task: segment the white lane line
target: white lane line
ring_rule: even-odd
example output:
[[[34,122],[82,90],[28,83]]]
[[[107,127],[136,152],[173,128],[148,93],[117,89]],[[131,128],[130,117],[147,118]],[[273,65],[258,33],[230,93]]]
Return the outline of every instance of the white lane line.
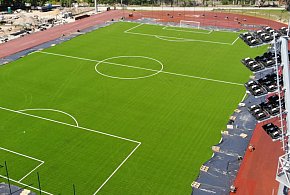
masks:
[[[121,167],[129,158],[137,149],[141,144],[140,142],[134,149],[122,162],[113,172],[105,181],[97,190],[93,195],[96,195],[103,187],[113,176]]]
[[[232,82],[220,80],[208,78],[195,76],[191,75],[188,75],[176,73],[164,71],[160,71],[160,73],[163,73],[172,75],[185,77],[197,79],[222,83],[234,85],[244,86],[242,85],[244,84]],[[59,56],[63,57],[76,59],[81,60],[96,62],[100,62],[102,61],[96,60],[95,60],[83,58],[72,56],[60,54],[53,53],[47,52],[38,51],[38,53],[41,53],[51,55]],[[156,72],[160,70],[157,70],[146,68],[138,67],[127,65],[114,63],[108,62],[102,62],[105,63],[120,66],[128,67],[131,68],[139,69]]]
[[[79,126],[78,122],[75,117],[74,117],[70,114],[66,112],[59,110],[55,109],[39,108],[35,108],[31,109],[27,109],[17,110],[21,112],[30,111],[37,111],[41,110],[40,111],[42,110],[47,111],[51,111],[60,113],[64,114],[68,116],[72,119],[73,119],[77,127],[78,126]]]
[[[23,115],[29,116],[31,117],[40,119],[56,123],[61,124],[72,127],[83,130],[91,132],[93,132],[108,136],[123,140],[130,141],[128,142],[133,142],[138,144],[142,142],[126,138],[111,134],[95,130],[83,127],[70,124],[64,122],[58,121],[51,119],[30,114],[23,112],[22,112],[15,110],[3,107],[0,107],[0,109],[16,113]]]

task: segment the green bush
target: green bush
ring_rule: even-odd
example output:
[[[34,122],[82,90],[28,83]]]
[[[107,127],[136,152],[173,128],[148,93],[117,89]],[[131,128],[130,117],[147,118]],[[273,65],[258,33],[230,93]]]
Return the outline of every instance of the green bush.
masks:
[[[229,0],[223,0],[221,1],[222,5],[228,5],[229,4]]]

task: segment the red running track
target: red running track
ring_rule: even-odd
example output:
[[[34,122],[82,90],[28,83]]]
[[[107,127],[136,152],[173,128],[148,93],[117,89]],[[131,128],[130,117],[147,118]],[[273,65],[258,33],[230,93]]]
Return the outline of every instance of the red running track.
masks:
[[[262,129],[262,125],[267,123],[272,122],[277,125],[280,126],[278,119],[277,118],[266,122],[257,124],[250,142],[255,148],[254,152],[247,150],[242,163],[234,184],[237,188],[237,193],[231,193],[231,195],[268,195],[277,194],[279,186],[279,183],[275,180],[276,176],[276,172],[278,164],[278,160],[279,156],[283,155],[282,146],[281,142],[277,141],[273,142],[269,135]]]
[[[258,29],[256,28],[252,28],[247,25],[270,26],[276,29],[280,28],[287,25],[274,21],[262,18],[244,15],[240,14],[226,13],[211,11],[132,11],[133,15],[132,20],[143,18],[155,18],[159,22],[179,22],[180,20],[199,21],[201,26],[214,26],[226,28],[251,29]]]
[[[64,35],[68,35],[77,31],[77,30],[81,30],[103,23],[112,19],[117,20],[124,16],[129,19],[135,20],[144,17],[150,18],[154,18],[161,22],[179,22],[180,20],[184,20],[199,21],[202,26],[214,26],[226,28],[232,28],[245,29],[246,27],[242,26],[242,24],[251,25],[267,25],[277,29],[285,25],[278,22],[272,21],[266,19],[243,15],[237,14],[227,13],[223,13],[200,11],[134,11],[131,19],[128,13],[132,11],[113,10],[108,12],[104,12],[75,22],[59,26],[54,27],[45,31],[35,33],[16,39],[15,39],[3,44],[0,44],[0,59],[16,53],[36,46],[46,42],[51,41],[60,37]]]
[[[47,30],[38,32],[16,39],[7,42],[0,45],[0,59],[16,53],[36,46],[46,42],[54,40],[64,35],[68,35],[72,33],[77,32],[77,30],[82,30],[96,25],[101,24],[112,19],[116,20],[121,18],[123,12],[119,11],[111,10],[113,11],[104,12],[99,14],[93,15],[90,17],[86,18],[70,23],[54,27]]]

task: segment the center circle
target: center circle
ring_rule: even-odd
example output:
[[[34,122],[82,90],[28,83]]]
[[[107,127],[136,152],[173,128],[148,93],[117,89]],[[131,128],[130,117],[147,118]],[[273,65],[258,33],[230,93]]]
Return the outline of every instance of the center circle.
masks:
[[[144,56],[118,56],[114,57],[110,57],[98,62],[95,66],[95,71],[99,74],[106,77],[117,79],[127,80],[147,78],[158,74],[162,71],[164,67],[162,63],[160,61],[153,58],[148,57]],[[117,76],[116,76],[101,72],[99,69],[99,68],[101,64],[103,64],[114,65],[115,67],[119,66],[120,67],[124,67],[133,69],[138,70],[144,70],[148,72],[150,72],[151,73],[144,76],[129,77]],[[149,68],[145,68],[136,66],[133,66],[129,64],[124,63],[120,63],[110,62],[110,60],[121,59],[121,60],[125,58],[132,59],[136,58],[137,59],[145,59],[153,61],[159,65],[161,67],[157,70]],[[136,60],[137,62],[139,61],[137,60]]]

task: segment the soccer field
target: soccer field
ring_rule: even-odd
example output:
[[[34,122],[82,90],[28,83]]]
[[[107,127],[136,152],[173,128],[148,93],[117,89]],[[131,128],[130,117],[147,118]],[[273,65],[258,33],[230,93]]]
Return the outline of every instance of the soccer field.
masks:
[[[220,130],[225,129],[229,117],[245,94],[243,83],[248,80],[250,72],[240,64],[240,58],[253,57],[263,52],[265,48],[250,49],[238,39],[238,33],[162,26],[124,22],[119,22],[73,39],[51,48],[36,52],[9,64],[0,67],[0,131],[1,135],[0,152],[0,166],[6,161],[12,183],[19,186],[30,185],[33,192],[38,188],[37,173],[39,172],[43,194],[73,194],[73,184],[76,189],[76,194],[125,194],[190,194],[192,181],[198,176],[200,166],[212,156],[211,146],[217,144],[221,138]],[[0,181],[6,181],[6,170],[0,167]]]

